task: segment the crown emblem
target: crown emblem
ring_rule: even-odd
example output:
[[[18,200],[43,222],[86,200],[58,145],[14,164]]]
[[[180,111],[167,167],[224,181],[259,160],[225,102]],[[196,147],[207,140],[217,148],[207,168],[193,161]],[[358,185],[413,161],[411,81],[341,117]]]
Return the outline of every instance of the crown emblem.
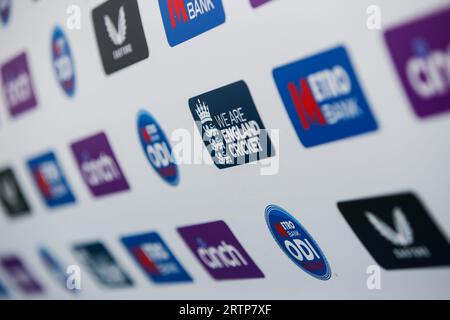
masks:
[[[205,102],[201,102],[199,98],[198,101],[197,105],[196,103],[196,108],[195,110],[200,119],[201,123],[203,124],[207,122],[212,122],[211,114],[210,113],[209,108],[206,104]]]

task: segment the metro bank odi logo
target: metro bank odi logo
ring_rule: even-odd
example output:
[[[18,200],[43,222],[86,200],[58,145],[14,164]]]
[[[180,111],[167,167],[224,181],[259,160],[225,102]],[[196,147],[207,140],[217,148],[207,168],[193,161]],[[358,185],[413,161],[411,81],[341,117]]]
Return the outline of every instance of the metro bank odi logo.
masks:
[[[265,215],[267,225],[273,237],[283,251],[297,266],[310,275],[321,280],[329,280],[331,277],[331,268],[324,254],[314,239],[296,219],[286,211],[280,207],[274,205],[270,205],[266,208]]]
[[[142,147],[147,158],[153,168],[163,180],[173,186],[179,185],[179,176],[178,167],[171,148],[170,143],[160,126],[154,117],[147,112],[142,110],[138,113],[137,123],[139,139]]]

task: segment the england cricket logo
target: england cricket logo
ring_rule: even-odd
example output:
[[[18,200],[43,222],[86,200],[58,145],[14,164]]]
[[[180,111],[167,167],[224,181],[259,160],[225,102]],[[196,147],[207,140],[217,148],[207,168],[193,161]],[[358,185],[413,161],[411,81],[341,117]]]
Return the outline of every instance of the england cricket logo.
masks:
[[[209,143],[209,148],[212,156],[216,161],[214,162],[221,164],[229,164],[233,163],[232,159],[227,153],[224,141],[222,135],[213,122],[208,106],[205,102],[201,102],[199,98],[195,110],[200,120],[204,134],[203,139]]]

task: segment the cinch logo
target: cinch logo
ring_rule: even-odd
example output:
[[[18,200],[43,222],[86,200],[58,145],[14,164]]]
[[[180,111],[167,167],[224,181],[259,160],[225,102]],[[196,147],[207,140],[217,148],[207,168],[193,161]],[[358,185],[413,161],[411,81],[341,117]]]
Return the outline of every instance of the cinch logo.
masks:
[[[3,25],[7,25],[9,21],[12,4],[12,0],[0,0],[0,19]]]
[[[345,48],[339,47],[329,51],[291,64],[274,69],[273,74],[279,91],[292,122],[302,143],[306,147],[310,147],[325,143],[376,130],[377,125],[356,76]]]
[[[82,175],[84,179],[94,196],[101,196],[116,192],[129,190],[129,186],[123,173],[116,159],[105,134],[100,133],[81,141],[72,144],[71,147]]]
[[[389,30],[384,34],[396,68],[409,99],[417,115],[422,118],[427,117],[450,110],[450,37],[447,33],[441,31],[450,29],[450,7],[434,14]]]
[[[113,158],[112,158],[104,153],[101,153],[98,158],[94,159],[90,159],[87,155],[81,166],[82,171],[83,175],[90,186],[97,187],[105,183],[110,183],[116,180],[121,178],[121,174],[118,167]]]
[[[167,38],[169,43],[172,47],[177,45],[201,34],[225,22],[225,14],[221,0],[159,0],[160,10],[166,33]]]
[[[27,162],[35,182],[39,189],[42,196],[49,207],[54,207],[75,202],[75,198],[68,184],[54,153],[50,152],[32,159]]]
[[[138,62],[147,58],[149,54],[138,6],[137,0],[109,0],[93,10],[92,15],[98,44],[103,64],[106,74],[110,74]]]
[[[271,205],[266,208],[265,215],[267,225],[275,240],[288,257],[298,266],[303,270],[312,276],[322,280],[327,280],[331,278],[331,269],[325,256],[318,245],[312,237],[300,223],[296,219],[283,209],[275,205]]]
[[[122,238],[122,242],[144,271],[155,283],[191,282],[192,279],[179,262],[162,239],[156,232],[151,233],[127,237]]]
[[[21,189],[14,173],[11,169],[5,169],[0,172],[0,199],[6,213],[11,217],[16,217],[21,216],[30,212],[30,208]]]
[[[226,243],[225,241],[221,241],[219,246],[211,246],[207,247],[206,243],[201,238],[197,238],[197,242],[199,246],[197,253],[203,263],[213,270],[218,269],[239,267],[248,265],[248,263],[245,259],[236,248],[231,245]]]
[[[12,255],[0,257],[0,264],[3,268],[6,273],[17,288],[21,290],[25,294],[31,295],[34,294],[41,294],[44,290],[42,286],[36,279],[30,271],[25,265],[19,257]]]
[[[339,209],[350,226],[363,244],[380,266],[388,270],[397,269],[450,265],[450,246],[445,237],[430,217],[424,206],[413,193],[400,194],[338,203]]]
[[[52,59],[56,77],[61,86],[66,94],[71,97],[75,94],[75,75],[74,62],[72,56],[70,47],[66,37],[62,29],[58,26],[54,28],[52,39]]]
[[[35,96],[31,74],[28,64],[26,53],[22,53],[17,56],[2,66],[1,70],[2,80],[6,103],[9,112],[11,116],[15,117],[36,107],[37,105],[37,101]]]
[[[214,278],[220,280],[255,278],[264,278],[263,274],[250,257],[238,241],[224,221],[217,221],[204,224],[178,228],[179,233],[199,261]]]
[[[429,45],[423,38],[414,43],[415,47],[416,56],[409,59],[407,63],[406,70],[409,82],[417,95],[418,95],[425,100],[447,95],[450,90],[450,79],[445,75],[450,74],[450,66],[446,63],[441,63],[444,61],[450,62],[450,43],[446,50],[435,50],[429,51]]]
[[[141,111],[138,115],[137,123],[138,129],[138,133],[140,141],[148,160],[157,173],[167,182],[172,185],[178,185],[179,179],[178,168],[171,149],[170,144],[164,133],[159,125],[151,115],[145,111]]]
[[[250,3],[253,8],[259,7],[260,6],[272,0],[250,0]]]
[[[91,270],[97,281],[103,285],[110,288],[121,288],[133,286],[133,281],[117,262],[116,260],[106,247],[101,242],[94,242],[85,244],[77,245],[73,248],[77,256],[84,265]]]

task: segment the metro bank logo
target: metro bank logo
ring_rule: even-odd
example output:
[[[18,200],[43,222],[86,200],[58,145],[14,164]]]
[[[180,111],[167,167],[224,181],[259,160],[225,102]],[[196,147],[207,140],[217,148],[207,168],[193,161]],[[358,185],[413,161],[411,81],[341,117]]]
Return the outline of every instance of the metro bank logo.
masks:
[[[94,196],[98,197],[117,192],[129,190],[129,185],[122,171],[105,134],[101,133],[95,135],[74,143],[71,146],[74,155],[83,178]]]
[[[171,47],[175,46],[199,35],[225,22],[225,14],[221,0],[159,0],[159,4],[162,18],[164,25],[168,41]]]
[[[121,241],[144,271],[156,284],[180,282],[191,282],[192,280],[189,274],[185,271],[183,267],[160,236],[155,232],[131,236],[122,238]]]
[[[274,69],[273,75],[285,107],[302,143],[306,147],[311,147],[322,144],[377,130],[377,124],[355,74],[345,47],[338,47],[329,51]]]
[[[75,202],[75,198],[54,153],[53,152],[49,152],[32,159],[28,161],[28,165],[34,180],[44,200],[49,207],[54,207]]]

